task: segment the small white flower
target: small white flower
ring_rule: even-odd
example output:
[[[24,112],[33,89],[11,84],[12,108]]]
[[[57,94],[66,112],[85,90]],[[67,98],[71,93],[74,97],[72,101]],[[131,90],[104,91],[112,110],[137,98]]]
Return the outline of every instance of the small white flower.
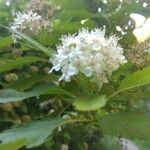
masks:
[[[103,11],[102,10],[99,6],[98,11],[99,12]]]
[[[81,20],[81,24],[83,25],[90,19],[83,19],[85,20]]]
[[[113,71],[117,70],[121,64],[127,63],[126,62],[126,60],[123,54],[123,50],[121,46],[119,45],[118,44],[118,39],[116,36],[110,35],[112,36],[106,38],[105,35],[105,30],[97,29],[90,31],[86,29],[81,29],[78,33],[74,35],[62,36],[61,40],[62,44],[58,46],[57,47],[57,54],[54,54],[50,60],[53,65],[52,69],[49,71],[52,72],[53,70],[57,71],[61,71],[63,75],[59,78],[59,82],[63,80],[67,82],[71,81],[71,77],[76,75],[82,72],[85,76],[90,77],[91,81],[97,82],[100,85],[107,82],[107,77],[111,75]]]
[[[128,34],[126,32],[122,31],[121,32],[122,35]]]
[[[116,30],[120,32],[122,31],[122,28],[120,26],[116,26]]]
[[[49,114],[51,114],[55,112],[55,110],[54,109],[50,109],[48,113]]]
[[[144,8],[148,6],[149,5],[145,2],[144,1],[143,6]]]

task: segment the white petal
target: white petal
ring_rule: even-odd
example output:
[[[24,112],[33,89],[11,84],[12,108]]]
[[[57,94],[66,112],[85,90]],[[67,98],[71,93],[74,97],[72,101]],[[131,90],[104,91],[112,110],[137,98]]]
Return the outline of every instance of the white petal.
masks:
[[[71,76],[75,75],[77,70],[76,69],[76,68],[70,65],[69,66],[67,72],[68,75]]]
[[[131,15],[130,13],[130,17],[135,21],[135,26],[136,28],[142,26],[146,20],[147,19],[143,16],[139,14],[132,13]]]
[[[66,82],[70,82],[71,81],[70,76],[65,76],[65,80]]]
[[[90,77],[92,75],[92,71],[93,72],[91,67],[87,67],[83,69],[83,73],[88,77]]]
[[[57,64],[55,67],[54,65],[55,71],[59,71],[60,69],[60,64]]]

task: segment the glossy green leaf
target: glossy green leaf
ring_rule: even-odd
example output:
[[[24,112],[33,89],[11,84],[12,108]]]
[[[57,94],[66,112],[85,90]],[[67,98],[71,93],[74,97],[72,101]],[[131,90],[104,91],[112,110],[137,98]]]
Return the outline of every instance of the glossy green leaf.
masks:
[[[106,102],[106,98],[103,94],[102,96],[86,98],[79,99],[74,102],[73,104],[77,110],[84,111],[94,111],[105,106]]]
[[[137,113],[131,113],[126,112],[122,113],[118,113],[110,114],[105,116],[98,122],[97,122],[99,127],[100,127],[103,133],[103,134],[115,136],[120,136],[131,139],[129,138],[135,139],[133,138],[145,139],[149,139],[150,137],[150,129],[149,131],[150,123],[150,116],[148,115],[141,114]]]
[[[25,139],[20,139],[18,140],[12,141],[5,144],[0,144],[0,150],[17,150],[24,146],[26,143]]]
[[[26,139],[26,147],[30,148],[41,145],[41,144],[45,142],[45,141],[52,133],[54,129],[61,125],[65,121],[62,119],[52,119],[49,118],[41,120],[31,122],[31,123],[24,124],[14,128],[7,130],[3,131],[5,132],[0,133],[0,139],[3,143],[8,143],[15,140],[20,139]]]

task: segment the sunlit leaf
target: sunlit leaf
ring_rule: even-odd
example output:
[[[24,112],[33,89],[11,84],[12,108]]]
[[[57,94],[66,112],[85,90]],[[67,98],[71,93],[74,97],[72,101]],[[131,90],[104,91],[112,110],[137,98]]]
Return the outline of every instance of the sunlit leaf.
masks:
[[[59,24],[53,28],[53,31],[59,34],[65,34],[70,32],[74,32],[79,31],[77,30],[83,27],[95,28],[94,27],[96,26],[96,22],[91,20],[89,20],[84,24],[82,26],[81,22],[77,22],[76,20],[76,22],[62,23]]]
[[[25,139],[21,139],[13,141],[12,141],[8,143],[4,144],[0,144],[0,150],[17,150],[25,145],[26,142]]]
[[[102,96],[94,97],[83,98],[76,100],[73,104],[77,110],[84,111],[92,111],[96,110],[105,106],[106,102],[106,98],[103,94]]]
[[[6,36],[8,37],[0,37],[0,47],[2,47],[9,46],[12,42],[12,40],[10,36]]]

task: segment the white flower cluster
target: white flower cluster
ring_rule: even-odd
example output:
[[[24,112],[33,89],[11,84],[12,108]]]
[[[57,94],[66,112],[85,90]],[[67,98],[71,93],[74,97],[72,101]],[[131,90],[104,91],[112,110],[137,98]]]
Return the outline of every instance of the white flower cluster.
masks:
[[[22,13],[20,12],[16,13],[16,19],[15,17],[14,21],[11,25],[11,29],[17,31],[29,33],[33,33],[35,34],[39,32],[39,30],[43,29],[41,28],[45,28],[49,26],[50,26],[49,22],[46,21],[39,15],[38,14],[31,11]],[[18,39],[17,35],[14,34],[13,37],[14,41],[17,37]]]
[[[54,54],[52,58],[50,60],[53,65],[52,69],[49,71],[52,72],[53,70],[57,71],[61,71],[62,75],[59,79],[59,81],[66,80],[64,81],[69,82],[71,77],[80,73],[83,73],[85,76],[90,77],[92,81],[96,82],[100,85],[107,82],[107,77],[111,75],[113,71],[117,70],[119,67],[119,65],[126,63],[126,60],[123,54],[123,49],[118,44],[118,39],[116,36],[112,35],[108,38],[105,37],[105,30],[97,29],[90,31],[90,33],[88,29],[81,29],[78,34],[72,35],[66,35],[61,37],[62,44],[57,47],[57,54]]]

